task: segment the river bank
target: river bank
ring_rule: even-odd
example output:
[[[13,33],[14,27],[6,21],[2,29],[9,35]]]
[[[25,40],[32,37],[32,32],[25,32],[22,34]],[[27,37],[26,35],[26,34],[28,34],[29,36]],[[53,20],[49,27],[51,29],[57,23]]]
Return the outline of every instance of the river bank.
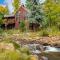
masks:
[[[0,35],[0,40],[5,40],[3,39],[7,40],[5,39],[10,39],[15,41],[19,43],[20,44],[30,44],[34,43],[39,44],[48,45],[60,47],[60,36],[47,36],[43,37],[36,35],[33,36],[32,34],[32,36],[28,34],[2,34],[4,35]]]
[[[60,36],[38,36],[40,35],[33,33],[35,34],[31,33],[32,34],[28,33],[21,33],[9,34],[5,33],[1,35],[0,36],[0,41],[5,40],[10,41],[8,40],[12,40],[19,44],[23,44],[21,45],[28,44],[26,45],[31,44],[39,44],[43,46],[49,46],[47,45],[55,47],[60,47]],[[42,55],[46,57],[50,60],[59,60],[60,58],[60,52],[55,53],[54,51],[54,53],[50,52],[48,53],[44,53],[40,54],[40,58]],[[5,46],[5,45],[4,44],[4,46]],[[25,49],[24,48],[24,50],[25,50]],[[36,49],[36,51],[37,51],[37,50]],[[35,51],[35,53],[36,53],[36,52]],[[56,58],[56,56],[57,56],[57,57]]]
[[[25,37],[21,38],[19,37],[18,39],[18,36],[14,36],[10,38],[16,41],[18,41],[23,44],[23,43],[26,44],[30,44],[28,43],[33,44],[33,43],[38,44],[49,45],[53,46],[52,45],[59,47],[60,47],[60,36],[56,36],[44,37],[38,37],[32,38],[28,38],[28,35],[26,39],[26,37],[24,38]]]

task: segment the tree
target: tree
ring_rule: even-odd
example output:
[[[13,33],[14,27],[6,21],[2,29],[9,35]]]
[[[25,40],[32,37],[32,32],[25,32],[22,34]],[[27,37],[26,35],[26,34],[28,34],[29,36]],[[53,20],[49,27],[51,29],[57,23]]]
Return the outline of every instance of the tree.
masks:
[[[26,3],[27,8],[31,11],[30,20],[30,22],[34,23],[38,23],[38,24],[42,25],[43,17],[43,12],[41,8],[41,3],[40,5],[39,0],[27,0]]]
[[[0,27],[3,22],[3,16],[4,16],[0,11]]]
[[[4,22],[3,18],[5,14],[9,14],[8,8],[6,7],[0,6],[0,27]]]
[[[14,8],[14,14],[20,6],[20,0],[14,0],[13,4]]]
[[[0,11],[2,14],[6,14],[6,12],[7,12],[5,7],[1,6],[0,7]]]
[[[59,18],[60,12],[60,5],[59,0],[57,0],[59,1],[55,0],[50,1],[52,0],[46,0],[44,4],[43,3],[43,8],[45,15],[47,26],[51,27],[51,26],[55,25],[53,26],[57,26],[59,21],[60,24],[60,16]]]
[[[5,13],[6,15],[6,8],[2,6],[0,6],[0,26],[3,22],[3,17]]]
[[[6,8],[6,13],[4,13],[8,15],[9,13],[9,11],[8,6],[4,7]]]

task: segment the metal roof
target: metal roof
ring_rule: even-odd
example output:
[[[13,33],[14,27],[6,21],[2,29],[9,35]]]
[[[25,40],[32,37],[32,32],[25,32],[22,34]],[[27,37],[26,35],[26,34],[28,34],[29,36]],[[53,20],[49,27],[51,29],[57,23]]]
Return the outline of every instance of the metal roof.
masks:
[[[10,15],[4,15],[4,17],[14,17],[16,15],[12,14]]]

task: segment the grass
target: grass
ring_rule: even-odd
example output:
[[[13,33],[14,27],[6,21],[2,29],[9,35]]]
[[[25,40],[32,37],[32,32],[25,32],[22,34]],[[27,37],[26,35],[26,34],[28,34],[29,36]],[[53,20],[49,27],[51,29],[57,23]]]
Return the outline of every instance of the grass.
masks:
[[[14,51],[6,51],[1,53],[0,54],[0,60],[20,60],[20,54],[18,52]]]
[[[23,39],[21,38],[26,39],[39,39],[37,38],[42,37],[46,36],[44,37],[49,36],[60,36],[60,32],[56,27],[52,27],[50,28],[42,29],[42,30],[35,32],[22,32],[18,29],[19,30],[14,29],[3,31],[2,36],[5,38],[9,38],[13,37]]]
[[[10,49],[8,50],[8,49],[4,49],[4,47],[2,47],[2,50],[0,46],[0,60],[32,60],[32,59],[30,59],[32,57],[30,56],[31,54],[30,54],[29,49],[27,47],[21,47],[19,49],[18,48],[16,48],[13,50]],[[15,48],[17,46],[16,42],[14,42],[10,40],[8,41],[8,40],[1,41],[0,43],[7,44],[7,47],[9,43],[12,43],[14,45]],[[15,44],[15,45],[14,44]],[[6,48],[6,47],[5,48]]]
[[[4,36],[3,41],[0,42],[2,42],[9,43],[7,44],[12,43],[14,45],[15,49],[14,51],[7,50],[1,49],[4,51],[0,51],[0,60],[33,60],[35,59],[31,58],[31,55],[28,48],[24,47],[21,48],[16,42],[11,40],[12,37],[16,38],[25,39],[25,38],[28,39],[28,38],[33,39],[37,39],[43,36],[56,36],[54,35],[60,36],[60,31],[55,27],[53,28],[49,29],[51,28],[44,29],[36,32],[22,32],[18,29],[19,30],[15,30],[15,29],[4,31],[2,33],[3,38]],[[47,53],[43,54],[49,58],[49,60],[59,60],[60,58],[60,53],[56,54],[58,53],[48,53],[50,54]]]
[[[12,43],[15,48],[15,49],[19,49],[20,47],[20,45],[14,41],[9,39],[6,39],[0,42],[8,43]]]

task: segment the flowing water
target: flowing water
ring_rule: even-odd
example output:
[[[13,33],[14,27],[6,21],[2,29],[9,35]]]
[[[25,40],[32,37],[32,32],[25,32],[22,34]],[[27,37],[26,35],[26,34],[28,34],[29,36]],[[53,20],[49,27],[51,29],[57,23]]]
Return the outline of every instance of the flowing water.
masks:
[[[37,55],[37,56],[40,55],[38,56],[43,56],[48,58],[48,60],[60,60],[60,48],[57,48],[49,46],[42,46],[38,44],[30,44],[26,46],[29,46],[31,52]],[[41,51],[42,50],[44,51]],[[40,59],[39,58],[39,60],[40,60]]]
[[[49,59],[47,60],[60,60],[60,48],[58,48],[47,46],[45,51],[43,52],[46,52],[41,54],[45,56]]]

